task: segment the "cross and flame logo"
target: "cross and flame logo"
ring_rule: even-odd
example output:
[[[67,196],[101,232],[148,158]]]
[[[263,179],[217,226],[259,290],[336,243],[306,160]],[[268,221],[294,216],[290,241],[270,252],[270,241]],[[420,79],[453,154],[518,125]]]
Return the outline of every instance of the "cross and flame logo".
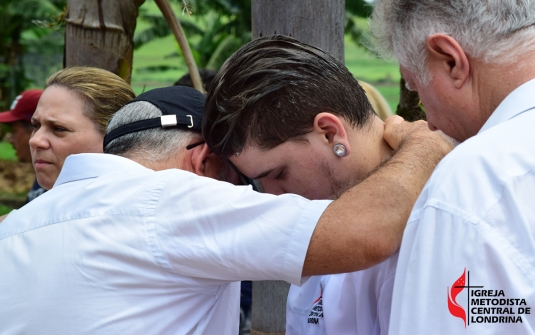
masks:
[[[460,318],[464,321],[465,329],[466,327],[466,313],[463,307],[462,307],[456,302],[456,298],[459,293],[465,288],[466,278],[466,267],[463,273],[453,284],[451,288],[447,287],[448,301],[448,308],[450,313],[454,316]]]

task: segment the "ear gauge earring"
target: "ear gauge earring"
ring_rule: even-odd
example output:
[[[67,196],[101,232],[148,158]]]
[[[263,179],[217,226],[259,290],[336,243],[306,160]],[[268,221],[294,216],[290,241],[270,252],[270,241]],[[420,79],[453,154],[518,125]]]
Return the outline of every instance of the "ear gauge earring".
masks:
[[[347,152],[347,151],[346,147],[342,144],[338,143],[339,144],[334,145],[333,150],[336,156],[341,157],[342,157],[346,156]]]

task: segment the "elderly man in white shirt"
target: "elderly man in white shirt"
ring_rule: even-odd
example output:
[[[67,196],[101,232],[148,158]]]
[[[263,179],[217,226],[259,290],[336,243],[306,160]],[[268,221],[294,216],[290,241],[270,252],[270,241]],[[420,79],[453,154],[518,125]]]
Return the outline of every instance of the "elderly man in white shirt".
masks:
[[[376,0],[371,30],[382,53],[396,56],[409,89],[417,90],[425,109],[430,128],[440,130],[462,142],[439,164],[415,205],[404,233],[394,287],[390,334],[535,334],[535,236],[535,146],[535,0]]]
[[[403,143],[395,156],[362,184],[351,189],[336,201],[310,201],[295,195],[274,196],[255,192],[248,186],[236,186],[204,177],[226,177],[233,174],[228,168],[222,175],[223,161],[211,152],[198,133],[205,97],[189,87],[172,87],[148,91],[121,109],[110,122],[104,145],[106,154],[81,154],[68,157],[53,188],[43,196],[10,215],[0,225],[0,328],[4,333],[96,334],[134,333],[155,334],[234,334],[238,332],[239,308],[239,280],[277,279],[299,284],[305,276],[358,270],[381,262],[397,250],[408,211],[434,166],[452,147],[442,138],[418,125],[388,124],[387,131],[390,141]],[[393,199],[392,188],[405,196],[401,199]],[[420,145],[422,138],[429,142],[423,149]],[[391,199],[385,212],[384,199]]]

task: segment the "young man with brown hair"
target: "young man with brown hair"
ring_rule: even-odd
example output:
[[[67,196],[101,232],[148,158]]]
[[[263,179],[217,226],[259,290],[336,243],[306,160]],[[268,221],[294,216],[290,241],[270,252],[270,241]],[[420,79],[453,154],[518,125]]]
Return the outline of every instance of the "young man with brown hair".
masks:
[[[247,44],[230,57],[216,77],[208,94],[203,124],[203,134],[209,146],[217,153],[229,159],[247,177],[259,180],[265,192],[276,194],[295,193],[310,199],[335,199],[358,183],[365,184],[368,176],[374,176],[379,167],[411,165],[416,162],[402,159],[394,152],[397,144],[385,141],[385,125],[375,113],[362,88],[343,64],[321,50],[284,36],[274,36],[257,39]],[[388,259],[366,270],[340,275],[311,277],[302,287],[292,286],[288,299],[287,334],[355,334],[387,334],[390,306],[397,256],[394,248]],[[397,216],[392,210],[404,197],[393,182],[378,186],[384,194],[362,195],[375,203],[375,207],[363,206],[354,214],[364,216],[377,209],[393,215],[389,218],[395,222]],[[439,147],[452,144],[440,135],[429,132],[429,139],[415,142],[404,149],[416,152],[425,148]],[[416,174],[434,161],[424,159],[418,164],[414,165],[409,174]],[[334,232],[329,239],[332,245],[343,242]],[[371,241],[382,233],[365,235]],[[419,193],[421,188],[415,187],[412,192]],[[398,178],[403,179],[409,175],[400,174]]]

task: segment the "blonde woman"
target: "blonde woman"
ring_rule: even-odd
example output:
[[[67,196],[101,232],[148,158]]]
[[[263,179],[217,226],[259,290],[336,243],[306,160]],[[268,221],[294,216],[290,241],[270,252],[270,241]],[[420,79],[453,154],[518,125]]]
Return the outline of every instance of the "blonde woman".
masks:
[[[72,154],[83,153],[99,153],[103,151],[103,140],[107,124],[112,115],[129,101],[135,98],[135,94],[128,83],[118,76],[106,70],[89,67],[71,67],[58,71],[47,80],[46,87],[38,103],[34,114],[31,119],[31,123],[34,128],[29,142],[32,160],[39,185],[46,190],[52,188],[60,172],[66,157]],[[7,214],[0,217],[0,222],[4,220]]]
[[[38,183],[47,190],[53,187],[67,156],[79,153],[99,153],[103,151],[103,139],[108,121],[115,112],[136,96],[129,84],[116,75],[108,71],[96,68],[86,67],[70,67],[53,74],[47,81],[46,86],[31,120],[34,130],[29,143],[34,167],[36,172]]]

